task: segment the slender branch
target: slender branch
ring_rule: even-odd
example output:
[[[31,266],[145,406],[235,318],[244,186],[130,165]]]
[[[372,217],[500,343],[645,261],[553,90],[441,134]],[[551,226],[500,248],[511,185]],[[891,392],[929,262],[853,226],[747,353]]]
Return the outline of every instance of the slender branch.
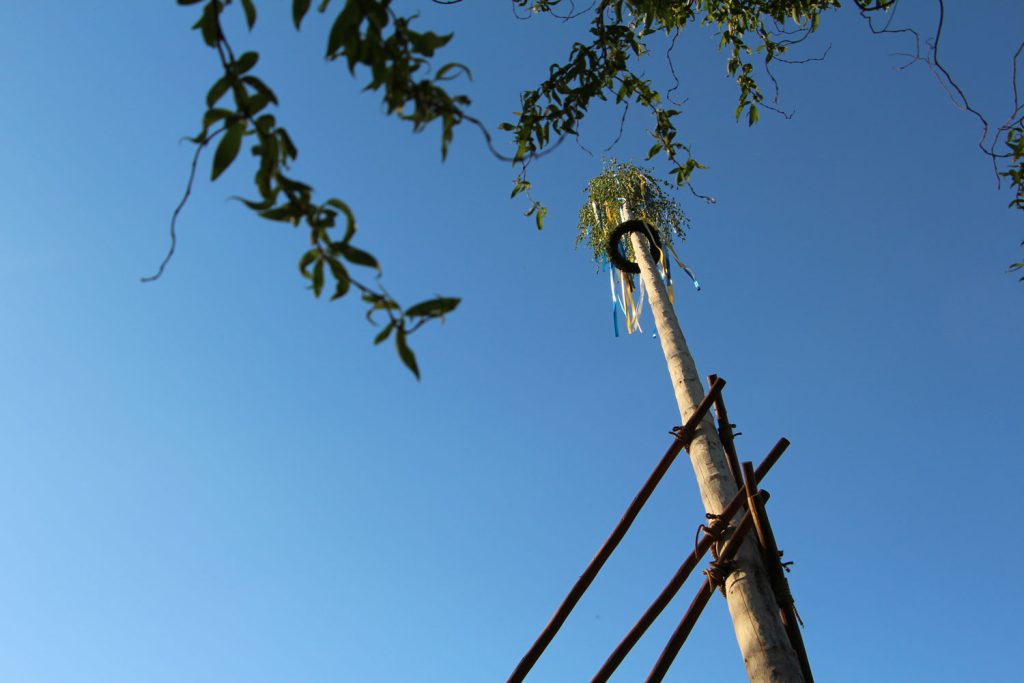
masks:
[[[1020,103],[1017,79],[1017,63],[1024,48],[1024,42],[1019,46],[1012,59],[1012,74],[1013,110],[1005,123],[994,130],[985,115],[973,106],[965,91],[940,59],[939,52],[945,20],[945,0],[937,0],[938,18],[934,37],[924,42],[929,50],[922,55],[920,35],[912,28],[890,29],[891,19],[881,28],[875,27],[867,10],[861,9],[861,14],[866,18],[870,31],[877,35],[907,33],[914,37],[915,49],[913,53],[899,52],[894,54],[908,58],[909,62],[897,68],[901,70],[922,61],[935,77],[955,107],[973,116],[979,123],[981,130],[977,145],[981,152],[991,159],[997,186],[1001,186],[1001,174],[999,170],[998,160],[1013,156],[1008,153],[1000,153],[995,151],[1009,130],[1021,123],[1022,107]],[[858,6],[865,4],[858,1]]]
[[[614,140],[606,147],[604,151],[607,152],[611,151],[620,141],[624,133],[624,126],[628,115],[630,104],[630,100],[625,102],[620,120],[620,125],[618,133]]]
[[[181,199],[172,214],[170,225],[170,246],[159,266],[157,272],[153,275],[140,278],[141,282],[146,283],[158,280],[163,274],[167,266],[174,255],[177,243],[176,223],[179,216],[190,196],[197,170],[197,165],[202,152],[210,142],[225,131],[227,127],[222,127],[198,142],[191,161],[190,170],[185,190]]]
[[[673,86],[666,92],[666,99],[673,104],[677,106],[683,106],[689,98],[685,98],[681,101],[678,101],[673,98],[673,93],[681,87],[681,83],[676,71],[672,57],[672,52],[675,47],[677,39],[681,32],[678,28],[673,33],[668,47],[666,50],[666,60],[668,64],[670,72],[674,82]]]
[[[823,53],[819,56],[800,59],[790,59],[779,57],[775,57],[773,60],[788,64],[801,64],[825,61],[832,48],[832,43],[830,42]]]

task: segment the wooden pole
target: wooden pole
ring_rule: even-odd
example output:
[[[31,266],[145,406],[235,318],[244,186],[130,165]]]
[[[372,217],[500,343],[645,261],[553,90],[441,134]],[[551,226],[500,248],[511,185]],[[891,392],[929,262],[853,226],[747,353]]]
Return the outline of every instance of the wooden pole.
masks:
[[[749,680],[753,683],[803,683],[804,679],[796,656],[779,616],[779,609],[756,549],[749,541],[743,544],[736,557],[736,568],[726,580],[726,598]],[[644,235],[631,232],[630,239],[650,304],[678,406],[681,422],[685,423],[704,397],[704,390],[694,361],[691,355]],[[712,417],[706,415],[688,450],[706,513],[720,514],[738,492]],[[623,222],[634,218],[627,203],[620,208]]]
[[[799,661],[805,683],[813,683],[813,676],[800,629],[800,622],[781,561],[781,557],[770,522],[758,492],[756,476],[752,463],[745,461],[742,465],[744,486],[748,503],[748,510],[754,525],[763,562],[773,584],[775,596],[780,605],[780,616]]]

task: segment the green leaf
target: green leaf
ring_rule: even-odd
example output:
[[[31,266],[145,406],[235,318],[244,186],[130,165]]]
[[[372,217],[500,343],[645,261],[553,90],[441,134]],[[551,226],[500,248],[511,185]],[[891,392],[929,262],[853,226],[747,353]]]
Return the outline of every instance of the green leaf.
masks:
[[[261,80],[253,76],[243,76],[242,82],[254,88],[259,93],[267,97],[267,99],[275,104],[279,104],[277,98],[273,91]]]
[[[374,339],[374,345],[378,345],[387,339],[387,338],[395,327],[396,323],[394,321],[390,321],[385,327]]]
[[[283,128],[278,128],[277,134],[281,142],[286,158],[295,159],[297,158],[298,151],[286,130]]]
[[[448,63],[441,67],[434,76],[434,81],[439,81],[452,80],[457,77],[460,73],[464,73],[472,81],[472,75],[470,69],[461,63]]]
[[[325,203],[328,205],[338,209],[346,216],[347,223],[345,236],[342,241],[347,242],[356,231],[356,226],[355,217],[352,211],[348,205],[342,201],[336,198],[331,198]]]
[[[266,210],[260,212],[260,216],[266,219],[274,221],[297,223],[297,209],[291,204],[282,204],[281,206]]]
[[[410,41],[416,50],[427,56],[432,56],[437,49],[443,47],[452,39],[454,34],[439,35],[429,31],[422,34],[410,31],[409,34]]]
[[[352,246],[346,243],[337,243],[337,247],[346,260],[356,264],[379,269],[379,265],[375,257],[368,253]]]
[[[270,132],[276,124],[276,118],[271,114],[263,114],[256,119],[256,126],[262,134],[269,135]],[[274,154],[270,154],[271,158],[273,158]]]
[[[320,253],[318,249],[314,248],[306,252],[301,259],[299,263],[299,269],[301,274],[305,277],[310,277],[307,268],[318,258]]]
[[[411,317],[439,317],[454,310],[459,304],[461,300],[458,298],[437,297],[437,298],[429,300],[416,304],[405,311],[405,315]]]
[[[283,175],[279,175],[278,180],[284,190],[297,194],[304,195],[309,195],[313,189],[308,185],[299,181],[296,181]]]
[[[200,18],[192,28],[199,28],[204,41],[208,46],[213,47],[217,45],[219,37],[218,10],[215,2],[211,1],[203,8],[203,12]]]
[[[230,86],[230,81],[228,77],[224,76],[217,80],[210,89],[207,94],[206,100],[208,108],[213,108],[215,104],[227,91]]]
[[[326,55],[329,58],[335,56],[343,44],[357,29],[362,17],[356,13],[360,11],[358,2],[347,2],[333,24],[328,39]]]
[[[302,20],[309,10],[311,4],[311,0],[293,0],[292,7],[292,15],[294,24],[297,30],[300,29]]]
[[[402,361],[419,380],[420,375],[416,360],[415,355],[409,347],[406,340],[406,333],[403,327],[398,326],[396,330],[396,347],[399,355]]]
[[[759,113],[757,108],[755,105],[751,104],[748,111],[748,125],[753,126],[759,119]]]
[[[539,206],[539,207],[536,213],[535,218],[536,226],[538,230],[542,230],[543,228],[544,219],[547,213],[547,208],[543,206]]]
[[[204,0],[177,0],[177,4],[184,6],[196,4]]]
[[[258,202],[237,196],[233,196],[229,198],[235,200],[242,202],[250,209],[256,211],[264,211],[271,208],[273,205],[273,199],[264,199]]]
[[[516,178],[511,196],[513,198],[523,191],[527,191],[533,186],[530,182],[520,177],[521,178]]]
[[[204,127],[209,128],[214,123],[220,120],[233,116],[234,112],[227,109],[216,108],[208,110],[204,115],[203,120]]]
[[[249,29],[252,29],[256,21],[256,9],[252,1],[253,0],[241,0],[246,17],[246,21]]]
[[[328,258],[327,262],[336,281],[335,293],[331,297],[331,301],[341,298],[348,292],[351,282],[349,275],[343,265],[336,259],[332,258]]]
[[[248,51],[239,56],[235,62],[231,66],[232,70],[237,74],[242,74],[252,69],[257,64],[259,57],[259,53],[252,51]]]
[[[213,160],[211,180],[215,180],[227,169],[237,156],[246,126],[244,121],[237,121],[229,126],[224,136],[216,149]]]
[[[321,295],[324,284],[324,262],[322,259],[318,259],[313,267],[312,280],[312,286],[314,294],[317,298]]]
[[[537,227],[538,230],[542,230],[544,218],[547,213],[547,208],[540,203],[535,201],[527,212],[524,213],[525,217],[534,216]]]
[[[263,110],[271,101],[262,93],[256,93],[246,99],[245,104],[247,114],[253,116]]]
[[[517,149],[513,158],[514,162],[518,162],[522,161],[525,157],[526,153],[528,149],[528,140],[521,140],[518,145]]]

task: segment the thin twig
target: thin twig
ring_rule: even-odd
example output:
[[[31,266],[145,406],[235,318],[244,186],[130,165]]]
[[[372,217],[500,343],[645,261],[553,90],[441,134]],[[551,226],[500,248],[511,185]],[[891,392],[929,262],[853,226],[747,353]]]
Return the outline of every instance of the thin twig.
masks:
[[[191,162],[190,170],[185,190],[181,199],[174,211],[170,223],[170,246],[156,273],[153,275],[140,278],[141,282],[146,283],[154,281],[160,278],[175,252],[177,243],[176,228],[176,222],[190,196],[197,170],[197,165],[203,149],[214,139],[227,129],[223,127],[201,140],[196,142],[197,146]]]

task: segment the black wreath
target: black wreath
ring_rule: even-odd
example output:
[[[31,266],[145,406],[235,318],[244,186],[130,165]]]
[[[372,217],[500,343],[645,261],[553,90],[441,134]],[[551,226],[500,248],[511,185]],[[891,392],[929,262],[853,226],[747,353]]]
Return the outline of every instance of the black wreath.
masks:
[[[640,268],[638,264],[627,260],[620,250],[619,245],[621,238],[630,233],[638,232],[647,237],[652,254],[656,262],[661,259],[661,249],[660,238],[655,228],[640,220],[634,219],[623,222],[613,229],[610,235],[606,251],[610,262],[617,268],[626,273],[640,273]]]

